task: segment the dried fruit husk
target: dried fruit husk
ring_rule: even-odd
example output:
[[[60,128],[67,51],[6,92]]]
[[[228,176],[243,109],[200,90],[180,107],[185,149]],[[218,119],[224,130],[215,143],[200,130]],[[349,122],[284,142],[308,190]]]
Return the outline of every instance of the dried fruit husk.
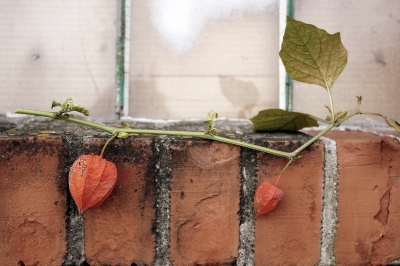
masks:
[[[69,185],[70,191],[79,211],[82,213],[88,209],[99,206],[110,194],[115,186],[117,178],[116,165],[99,156],[95,155],[82,155],[75,161],[70,170],[69,175]]]
[[[283,197],[283,191],[275,186],[271,184],[268,182],[263,182],[256,190],[254,200],[254,208],[255,214],[256,216],[260,216],[272,211]]]

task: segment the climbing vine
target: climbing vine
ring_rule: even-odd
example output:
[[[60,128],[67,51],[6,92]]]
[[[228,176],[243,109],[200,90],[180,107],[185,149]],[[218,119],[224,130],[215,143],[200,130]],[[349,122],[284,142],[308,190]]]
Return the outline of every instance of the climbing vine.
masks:
[[[210,111],[205,121],[206,126],[203,132],[152,130],[130,128],[128,124],[122,123],[121,127],[112,127],[95,123],[70,115],[71,112],[78,112],[88,116],[89,111],[69,98],[63,103],[53,101],[52,108],[57,107],[62,109],[57,112],[49,112],[26,109],[18,109],[16,113],[42,116],[79,124],[110,133],[111,137],[106,143],[100,156],[90,155],[84,155],[77,159],[71,168],[69,176],[70,190],[78,207],[81,212],[101,204],[111,192],[115,184],[117,176],[115,165],[102,158],[103,151],[113,138],[127,138],[134,134],[150,134],[184,136],[204,138],[240,146],[287,158],[288,162],[274,185],[264,182],[256,190],[254,201],[254,207],[256,216],[262,215],[272,210],[283,197],[283,192],[277,187],[284,172],[293,161],[300,158],[299,153],[305,149],[333,128],[339,126],[345,121],[356,115],[363,114],[378,116],[382,117],[386,123],[400,133],[400,124],[394,120],[380,114],[361,110],[362,97],[357,95],[355,111],[342,110],[336,113],[332,97],[332,88],[336,80],[344,69],[347,63],[348,53],[341,42],[340,33],[330,34],[314,25],[303,23],[287,16],[287,24],[281,48],[279,55],[287,71],[293,79],[302,82],[319,85],[326,90],[329,101],[328,114],[325,119],[319,118],[309,114],[287,111],[279,109],[261,110],[258,115],[250,119],[254,126],[254,130],[259,132],[272,131],[296,131],[306,127],[315,127],[320,123],[328,125],[323,130],[292,152],[285,152],[219,136],[216,126],[218,116],[215,111]]]

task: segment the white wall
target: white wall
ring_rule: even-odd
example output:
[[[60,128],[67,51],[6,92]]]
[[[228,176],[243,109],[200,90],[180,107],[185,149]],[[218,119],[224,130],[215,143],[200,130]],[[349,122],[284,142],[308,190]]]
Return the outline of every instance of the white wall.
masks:
[[[197,117],[204,118],[211,109],[216,110],[220,116],[247,118],[257,113],[259,109],[276,107],[278,103],[278,12],[276,2],[262,1],[259,6],[249,8],[248,4],[253,1],[237,1],[236,9],[226,8],[228,14],[222,12],[221,6],[212,6],[221,12],[209,14],[211,1],[205,1],[200,4],[190,0],[192,11],[177,9],[179,13],[168,12],[169,6],[164,9],[153,8],[150,1],[132,0],[131,58],[130,93],[130,116],[156,118],[186,118]],[[185,27],[174,29],[179,23],[191,25],[192,29]],[[183,16],[175,21],[174,16]]]
[[[18,108],[49,110],[53,100],[63,102],[67,97],[71,97],[89,109],[94,117],[113,117],[115,96],[115,68],[116,18],[117,12],[116,1],[77,0],[61,1],[30,0],[12,1],[0,0],[0,113],[12,112]]]
[[[130,63],[130,116],[153,118],[204,118],[209,110],[214,109],[223,117],[249,118],[262,109],[278,107],[278,3],[265,0],[222,0],[218,1],[172,0],[132,0],[131,48]],[[11,112],[20,107],[45,110],[49,110],[52,100],[62,101],[69,96],[86,106],[95,118],[113,118],[116,90],[115,71],[117,19],[117,1],[74,0],[64,1],[48,1],[30,0],[12,1],[0,0],[0,113]],[[337,81],[333,89],[337,110],[343,109],[354,110],[357,96],[363,95],[362,109],[380,112],[400,121],[399,101],[400,67],[400,0],[343,0],[339,1],[323,0],[295,0],[295,18],[325,29],[330,33],[341,32],[342,41],[349,53],[348,65]],[[294,110],[325,117],[327,112],[323,105],[329,103],[324,89],[316,86],[294,82]],[[175,16],[168,11],[176,7],[165,3],[175,3],[181,7]]]

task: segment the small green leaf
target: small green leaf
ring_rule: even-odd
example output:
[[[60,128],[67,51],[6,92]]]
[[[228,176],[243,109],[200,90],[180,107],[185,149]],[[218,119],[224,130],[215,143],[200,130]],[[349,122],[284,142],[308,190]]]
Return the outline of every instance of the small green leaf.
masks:
[[[71,97],[68,97],[65,102],[61,105],[62,110],[65,110],[69,108],[71,104],[72,106],[73,102],[73,101]]]
[[[75,111],[83,114],[86,116],[89,116],[89,111],[84,107],[78,104],[73,104],[70,108],[71,111]]]
[[[215,121],[211,120],[207,120],[203,122],[207,124],[211,127],[214,127],[215,125]]]
[[[341,110],[341,111],[335,114],[335,122],[346,117],[348,112],[346,111],[348,110]]]
[[[61,107],[62,105],[62,104],[55,101],[53,101],[52,104],[51,109],[57,106]]]
[[[210,120],[214,121],[218,118],[218,114],[213,110],[212,110],[208,113],[207,118],[206,120]]]
[[[341,111],[335,114],[334,119],[335,122],[346,117],[348,112],[346,111],[348,110],[341,110]],[[331,121],[331,115],[327,115],[326,119],[324,120]],[[331,109],[330,107],[325,105],[325,106],[328,110],[330,114],[331,113]]]
[[[211,135],[214,136],[218,134],[219,130],[215,128],[212,128],[210,132]]]
[[[330,107],[326,105],[324,105],[328,110],[330,114],[332,112]]]
[[[117,136],[117,138],[125,138],[129,137],[129,134],[125,132],[119,132]]]
[[[218,129],[214,128],[214,126],[209,124],[208,123],[205,127],[205,133],[210,135],[213,136],[217,135],[219,131]]]
[[[73,102],[72,98],[68,97],[66,100],[63,104],[61,104],[55,101],[52,102],[52,106],[51,108],[58,106],[61,107],[61,110],[55,115],[60,116],[68,112],[75,111],[79,112],[85,115],[85,116],[89,116],[89,111],[84,107],[80,105]]]
[[[331,121],[332,117],[331,119],[331,115],[327,115],[325,119],[327,121]]]
[[[341,111],[335,114],[335,119],[334,121],[336,122],[340,120],[340,119],[344,119],[347,115],[347,110],[341,110]],[[336,126],[338,127],[342,124],[340,123],[336,124]]]
[[[121,128],[125,129],[129,129],[129,124],[124,122],[121,123]]]
[[[305,127],[313,127],[318,126],[317,120],[304,113],[292,112],[280,109],[269,109],[260,111],[255,117],[250,119],[254,126],[254,131],[296,131],[301,129]]]
[[[347,64],[347,59],[348,55],[347,51],[341,42],[340,33],[330,34],[323,30],[318,28],[313,25],[304,23],[287,17],[287,24],[280,53],[279,53],[286,70],[291,76],[295,80],[311,84],[316,84],[326,88],[332,88],[332,86]]]
[[[385,120],[388,125],[392,127],[399,133],[400,133],[400,123],[399,123],[396,121],[388,117],[384,117]]]

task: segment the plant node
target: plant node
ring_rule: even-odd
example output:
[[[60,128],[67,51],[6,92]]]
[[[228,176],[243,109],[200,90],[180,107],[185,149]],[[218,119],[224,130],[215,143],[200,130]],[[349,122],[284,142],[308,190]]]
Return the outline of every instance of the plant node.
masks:
[[[66,113],[74,111],[84,114],[85,116],[89,116],[89,111],[84,107],[80,105],[73,102],[72,98],[68,97],[66,100],[63,104],[53,101],[52,104],[51,108],[57,107],[55,106],[61,107],[61,109],[60,111],[55,113],[55,117],[59,117],[63,115],[67,117],[70,116]]]
[[[208,114],[206,119],[207,120],[203,122],[207,124],[205,127],[205,134],[207,134],[213,136],[217,135],[219,131],[215,127],[215,122],[218,117],[218,114],[213,110],[211,110]]]
[[[360,109],[362,98],[362,96],[356,96],[357,98],[357,103],[356,110],[359,111]]]

